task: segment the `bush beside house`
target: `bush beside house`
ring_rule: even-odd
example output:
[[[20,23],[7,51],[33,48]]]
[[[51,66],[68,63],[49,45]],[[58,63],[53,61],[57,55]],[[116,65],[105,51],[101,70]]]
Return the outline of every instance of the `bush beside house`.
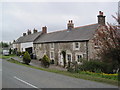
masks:
[[[28,65],[29,65],[29,64],[31,60],[29,53],[26,51],[23,56],[23,62]]]
[[[50,60],[47,55],[44,55],[42,59],[41,58],[41,62],[42,66],[43,66],[47,68],[48,68],[50,64]]]

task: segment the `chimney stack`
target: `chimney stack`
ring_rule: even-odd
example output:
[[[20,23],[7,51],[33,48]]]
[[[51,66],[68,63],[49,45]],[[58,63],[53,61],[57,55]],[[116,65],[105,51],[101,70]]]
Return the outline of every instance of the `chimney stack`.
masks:
[[[67,29],[72,30],[70,29],[74,28],[74,24],[72,20],[69,20],[67,25]]]
[[[33,33],[34,33],[38,32],[34,27]]]
[[[23,33],[23,36],[26,36],[26,33]]]
[[[15,40],[12,41],[15,42]]]
[[[29,30],[27,32],[29,36],[31,34],[31,30],[27,29]]]
[[[42,27],[42,33],[47,33],[47,27],[45,26],[46,27]]]
[[[99,11],[99,15],[97,16],[98,18],[98,24],[103,25],[105,25],[105,17],[107,16],[104,16],[102,11]]]

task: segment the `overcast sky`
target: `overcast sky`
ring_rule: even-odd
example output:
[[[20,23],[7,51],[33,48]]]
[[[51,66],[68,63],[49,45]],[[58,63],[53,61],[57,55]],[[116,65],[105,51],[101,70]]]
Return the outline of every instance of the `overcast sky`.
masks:
[[[0,19],[0,24],[2,23],[2,25],[0,25],[0,28],[2,27],[2,40],[5,41],[12,41],[15,39],[16,39],[22,35],[22,33],[27,32],[27,29],[33,30],[35,28],[39,30],[37,31],[41,31],[41,27],[46,26],[48,27],[48,32],[60,30],[68,28],[66,27],[68,20],[72,19],[76,27],[77,26],[82,26],[90,24],[97,23],[97,16],[99,11],[103,11],[105,16],[106,16],[106,21],[111,23],[115,23],[115,22],[111,15],[115,15],[115,14],[118,10],[118,3],[116,2],[38,2],[34,3],[28,2],[4,2],[1,4],[0,2],[0,12],[2,9],[2,14],[0,14],[0,18],[3,20],[1,21]]]

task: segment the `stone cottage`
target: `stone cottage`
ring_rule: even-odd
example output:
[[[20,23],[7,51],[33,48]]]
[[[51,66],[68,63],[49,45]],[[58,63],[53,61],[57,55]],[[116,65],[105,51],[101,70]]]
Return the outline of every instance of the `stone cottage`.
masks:
[[[76,62],[81,63],[80,59],[84,59],[88,60],[97,58],[95,53],[98,48],[97,40],[95,44],[93,41],[93,39],[95,35],[96,30],[102,26],[106,25],[105,24],[105,15],[104,17],[103,12],[100,11],[98,16],[98,23],[87,25],[86,26],[74,27],[74,24],[72,20],[69,20],[69,21],[67,25],[67,29],[54,32],[47,33],[47,29],[45,28],[46,33],[45,33],[39,37],[34,41],[34,46],[33,44],[34,50],[34,52],[39,60],[41,58],[46,54],[51,60],[54,60],[56,64],[63,65],[63,56],[61,52],[64,51],[66,52],[66,62],[71,61],[78,61]]]

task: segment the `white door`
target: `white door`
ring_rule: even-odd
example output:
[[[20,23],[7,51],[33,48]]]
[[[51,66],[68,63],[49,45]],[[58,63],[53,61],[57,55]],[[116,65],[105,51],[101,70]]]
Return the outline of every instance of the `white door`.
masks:
[[[59,65],[63,65],[62,66],[64,65],[63,59],[63,56],[60,52],[59,54]]]

